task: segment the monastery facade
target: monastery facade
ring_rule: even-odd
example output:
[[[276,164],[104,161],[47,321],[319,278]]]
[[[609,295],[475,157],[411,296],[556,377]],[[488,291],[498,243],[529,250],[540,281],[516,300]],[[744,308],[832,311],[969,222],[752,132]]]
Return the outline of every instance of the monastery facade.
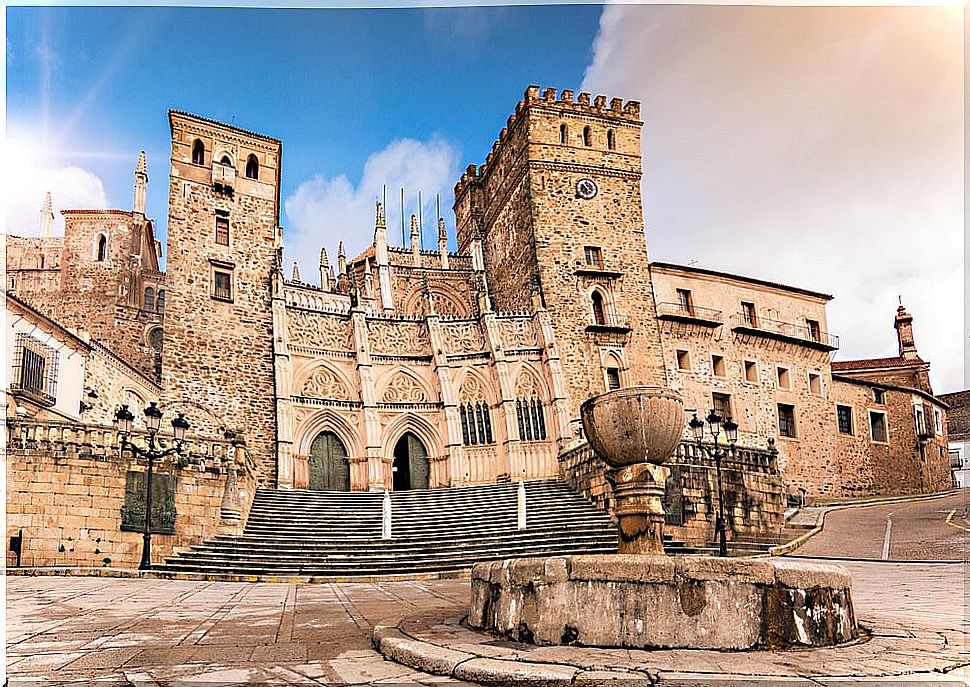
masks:
[[[777,448],[780,476],[788,492],[830,496],[931,491],[950,486],[944,403],[932,394],[925,362],[917,354],[911,316],[901,306],[895,317],[899,357],[832,363],[839,339],[828,332],[825,309],[832,296],[750,277],[648,260],[640,191],[642,170],[639,103],[529,86],[481,167],[470,165],[455,186],[456,252],[449,252],[444,220],[438,222],[438,251],[423,250],[417,221],[411,220],[410,246],[390,246],[383,208],[376,205],[372,244],[356,257],[320,255],[319,276],[284,279],[280,211],[281,141],[183,112],[170,112],[172,143],[166,271],[159,270],[161,251],[143,207],[148,179],[144,157],[138,161],[133,210],[69,210],[64,237],[50,237],[49,204],[44,207],[39,237],[7,237],[7,291],[64,326],[86,330],[159,384],[162,407],[187,414],[199,436],[218,436],[226,426],[240,429],[263,486],[357,491],[440,487],[559,476],[561,455],[585,443],[578,409],[588,397],[617,387],[667,385],[684,394],[687,420],[712,410],[739,423],[740,447]],[[54,412],[34,402],[29,412]],[[19,407],[28,402],[9,389]]]

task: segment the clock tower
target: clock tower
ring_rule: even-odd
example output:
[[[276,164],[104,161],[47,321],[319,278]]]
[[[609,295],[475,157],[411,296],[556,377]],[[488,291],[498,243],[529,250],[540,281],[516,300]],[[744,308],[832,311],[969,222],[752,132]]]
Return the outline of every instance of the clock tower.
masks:
[[[550,313],[569,392],[569,412],[573,422],[578,423],[580,405],[590,396],[618,386],[666,384],[645,239],[640,189],[641,163],[639,103],[580,93],[574,100],[574,92],[529,86],[480,169],[470,166],[455,188],[459,248],[466,249],[472,240],[479,237],[496,310],[531,310],[536,292],[541,306]]]

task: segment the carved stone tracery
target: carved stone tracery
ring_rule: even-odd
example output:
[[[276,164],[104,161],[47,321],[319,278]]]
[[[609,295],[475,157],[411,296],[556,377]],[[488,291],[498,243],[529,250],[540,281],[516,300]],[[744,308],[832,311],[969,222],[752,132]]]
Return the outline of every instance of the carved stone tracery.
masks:
[[[528,319],[520,318],[513,319],[502,319],[498,321],[499,328],[503,345],[508,348],[530,348],[538,346],[538,341],[532,321]]]
[[[349,318],[331,315],[323,315],[294,311],[288,313],[288,328],[291,343],[298,346],[329,350],[354,350]]]
[[[351,400],[350,393],[334,372],[326,368],[319,368],[306,381],[303,386],[302,395],[306,397],[326,399],[345,400]]]
[[[403,372],[399,372],[394,374],[385,387],[382,397],[383,402],[390,403],[423,403],[428,402],[427,394],[420,384],[414,379]]]
[[[443,323],[441,330],[447,352],[452,353],[469,353],[483,351],[485,344],[481,329],[477,322]]]
[[[426,355],[430,353],[430,348],[424,323],[412,322],[393,322],[371,321],[367,324],[372,351],[376,353],[390,355]]]

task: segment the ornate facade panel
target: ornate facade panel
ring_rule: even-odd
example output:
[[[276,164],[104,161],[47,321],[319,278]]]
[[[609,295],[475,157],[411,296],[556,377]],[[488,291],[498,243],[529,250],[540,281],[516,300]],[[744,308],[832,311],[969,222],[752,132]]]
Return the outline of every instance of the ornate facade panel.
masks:
[[[447,353],[455,354],[481,352],[485,347],[485,340],[480,325],[477,321],[460,321],[458,322],[444,322],[441,326],[442,335]]]
[[[514,318],[502,318],[498,320],[498,324],[501,336],[503,346],[507,348],[533,348],[538,346],[538,338],[531,318],[519,317]]]
[[[302,397],[342,400],[357,400],[357,393],[351,394],[347,387],[334,371],[322,366],[313,372],[302,385]]]
[[[477,374],[469,372],[462,382],[459,394],[459,402],[463,403],[481,401],[485,400],[495,395],[491,391]]]
[[[289,339],[291,345],[317,349],[346,351],[354,349],[350,319],[345,316],[313,313],[293,310],[287,310],[287,323]]]
[[[429,398],[427,392],[417,380],[403,372],[397,372],[392,375],[385,386],[381,398],[384,403],[426,403],[434,400]]]
[[[368,320],[368,332],[372,353],[388,355],[430,355],[430,344],[428,338],[425,322]]]

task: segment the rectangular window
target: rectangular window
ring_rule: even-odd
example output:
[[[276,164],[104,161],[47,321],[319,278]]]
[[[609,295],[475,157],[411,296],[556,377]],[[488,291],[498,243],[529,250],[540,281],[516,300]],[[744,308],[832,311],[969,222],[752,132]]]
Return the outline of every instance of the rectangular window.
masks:
[[[758,377],[757,364],[755,361],[745,360],[743,364],[745,381],[750,382],[758,382]]]
[[[783,367],[777,367],[777,387],[783,389],[790,389],[791,387],[790,369]]]
[[[885,391],[881,389],[873,389],[873,401],[878,404],[883,405],[885,404]]]
[[[584,251],[585,261],[586,265],[593,268],[602,270],[604,265],[601,247],[591,246],[585,246]]]
[[[934,427],[936,435],[943,435],[943,430],[942,413],[939,408],[934,408]]]
[[[924,436],[928,434],[924,411],[922,406],[918,405],[914,406],[915,424],[916,432],[918,436]]]
[[[886,416],[886,412],[874,411],[870,410],[869,414],[871,438],[873,442],[888,443],[888,430]]]
[[[746,325],[753,327],[757,327],[757,317],[754,303],[749,302],[741,302],[741,309],[742,322]]]
[[[817,320],[806,319],[807,328],[810,339],[814,341],[821,341],[821,333],[820,324]]]
[[[215,239],[217,244],[227,246],[229,245],[229,220],[225,217],[217,216],[215,219]]]
[[[614,367],[610,367],[606,369],[607,383],[607,389],[611,390],[620,389],[620,382],[619,369]]]
[[[717,355],[712,355],[712,367],[713,375],[717,377],[726,377],[726,365],[723,356]]]
[[[45,404],[53,404],[56,400],[56,390],[58,359],[57,351],[27,334],[22,332],[17,334],[16,349],[11,385],[12,389],[27,394],[36,401]]]
[[[796,437],[795,410],[793,405],[785,404],[778,404],[778,412],[779,432],[780,436],[791,438]]]
[[[213,289],[212,296],[217,299],[231,302],[233,300],[232,289],[232,273],[228,271],[218,270],[213,270]]]
[[[960,454],[959,450],[949,450],[950,465],[951,469],[958,469],[962,467],[962,463]]]
[[[685,350],[677,350],[676,352],[678,369],[683,370],[690,370],[690,359],[689,352]]]
[[[813,395],[822,395],[821,374],[809,371],[808,376],[808,380],[809,392]]]
[[[724,420],[729,417],[733,417],[731,405],[731,395],[720,393],[712,393],[713,411]]]
[[[676,289],[677,301],[681,311],[687,314],[692,314],[693,310],[692,295],[690,290],[686,289],[680,289]]]
[[[838,405],[836,407],[837,413],[838,431],[843,434],[853,435],[853,426],[852,409],[850,406]]]

